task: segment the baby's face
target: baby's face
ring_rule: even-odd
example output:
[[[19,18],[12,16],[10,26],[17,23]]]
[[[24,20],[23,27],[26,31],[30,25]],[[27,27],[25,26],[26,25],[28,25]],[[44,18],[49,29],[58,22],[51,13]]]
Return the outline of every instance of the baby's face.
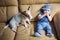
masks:
[[[48,14],[52,11],[50,10],[44,10],[45,11],[43,12]]]

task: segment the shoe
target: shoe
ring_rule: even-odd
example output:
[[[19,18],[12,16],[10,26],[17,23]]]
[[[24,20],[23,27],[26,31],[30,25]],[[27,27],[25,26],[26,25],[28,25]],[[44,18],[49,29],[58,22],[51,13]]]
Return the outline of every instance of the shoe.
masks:
[[[39,33],[37,32],[33,34],[35,35],[33,36],[37,37],[41,37],[43,36]]]
[[[53,33],[47,33],[48,38],[49,37],[53,37],[54,36]]]

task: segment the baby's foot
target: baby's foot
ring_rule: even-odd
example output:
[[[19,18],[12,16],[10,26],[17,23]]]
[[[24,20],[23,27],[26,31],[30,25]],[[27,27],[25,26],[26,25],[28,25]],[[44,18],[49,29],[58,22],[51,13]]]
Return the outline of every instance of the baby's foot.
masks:
[[[37,32],[33,35],[37,37],[41,37],[43,36],[39,33]]]
[[[47,33],[48,38],[49,37],[53,37],[54,36],[53,33]]]

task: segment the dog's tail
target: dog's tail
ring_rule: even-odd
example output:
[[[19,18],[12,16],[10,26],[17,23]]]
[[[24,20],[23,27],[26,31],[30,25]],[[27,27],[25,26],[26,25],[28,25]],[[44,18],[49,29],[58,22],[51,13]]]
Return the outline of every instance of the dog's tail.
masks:
[[[4,28],[0,30],[0,32],[6,29],[7,27],[8,29],[9,24],[7,24],[7,25],[3,27]]]
[[[8,23],[3,29],[6,29],[9,25]]]

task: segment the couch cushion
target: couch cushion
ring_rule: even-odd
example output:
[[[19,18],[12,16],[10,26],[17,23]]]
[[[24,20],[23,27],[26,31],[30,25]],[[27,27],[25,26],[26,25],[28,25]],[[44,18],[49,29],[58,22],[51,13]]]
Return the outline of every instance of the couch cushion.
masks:
[[[2,40],[14,40],[15,34],[10,28],[6,28],[8,29],[4,30],[3,35],[1,37]]]
[[[0,7],[0,22],[6,22],[7,20],[6,9],[6,7]]]
[[[50,38],[44,35],[44,36],[40,38],[41,37],[33,37],[31,36],[29,40],[58,40],[54,37]]]
[[[24,5],[19,5],[19,8],[22,12],[28,9],[29,6],[30,6],[30,11],[31,9],[31,5]]]
[[[8,18],[9,20],[10,18],[18,13],[18,7],[16,6],[9,6],[7,7],[0,7],[0,22],[6,22]]]
[[[29,40],[30,32],[30,25],[29,28],[26,28],[22,25],[21,24],[18,28],[17,33],[15,39],[16,40]]]
[[[18,7],[16,6],[8,6],[7,9],[7,18],[8,20],[12,18],[10,17],[12,17],[18,13]]]
[[[19,4],[36,4],[47,3],[60,3],[60,0],[19,0]]]
[[[5,25],[6,27],[5,23],[0,23],[0,40],[14,40],[15,33],[8,27],[7,29],[3,30],[2,30]]]
[[[18,4],[17,0],[0,0],[0,6],[8,6],[11,5],[9,6],[15,5],[13,6],[17,5],[18,5]]]
[[[3,35],[3,30],[2,30],[5,25],[5,23],[0,23],[0,38],[1,40],[1,36]]]

